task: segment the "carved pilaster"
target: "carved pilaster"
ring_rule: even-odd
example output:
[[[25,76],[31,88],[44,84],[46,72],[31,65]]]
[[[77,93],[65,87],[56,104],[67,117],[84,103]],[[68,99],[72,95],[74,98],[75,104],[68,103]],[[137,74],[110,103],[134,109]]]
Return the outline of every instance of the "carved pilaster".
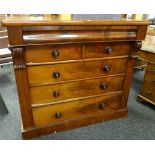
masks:
[[[140,49],[142,46],[142,41],[136,41],[133,46],[132,49],[133,47],[132,51],[129,56],[130,59],[136,59],[138,57],[137,53]]]
[[[21,69],[25,69],[26,67],[25,58],[24,51],[24,47],[13,47],[12,49],[11,47],[12,54],[14,65],[13,65],[15,70]]]
[[[25,69],[26,67],[26,65],[24,64],[15,64],[13,65],[15,70],[21,69]]]

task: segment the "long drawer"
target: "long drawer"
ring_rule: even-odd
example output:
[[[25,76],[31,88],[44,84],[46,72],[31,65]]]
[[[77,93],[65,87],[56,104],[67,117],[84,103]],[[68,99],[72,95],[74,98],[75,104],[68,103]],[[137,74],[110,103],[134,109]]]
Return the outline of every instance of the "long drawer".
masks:
[[[131,43],[127,42],[106,42],[104,43],[91,43],[85,44],[85,48],[84,49],[85,53],[85,57],[86,59],[89,58],[95,58],[108,57],[119,56],[128,55],[130,50],[131,50]]]
[[[67,120],[82,117],[86,117],[94,114],[103,113],[107,113],[114,112],[120,108],[120,104],[121,94],[116,94],[114,95],[103,96],[92,98],[91,98],[80,100],[69,102],[65,102],[65,103],[47,106],[35,108],[33,108],[33,113],[34,123],[36,127],[47,125],[52,123],[56,123]]]
[[[74,63],[70,63],[51,65],[35,66],[31,66],[27,68],[28,74],[29,84],[34,84],[51,83],[61,81],[71,80],[78,79],[89,78],[107,75],[118,74],[124,73],[126,72],[127,58],[123,58],[125,59],[116,59],[106,60],[90,61],[86,61]]]
[[[33,104],[38,104],[42,103],[53,102],[61,100],[76,98],[87,96],[95,95],[99,94],[103,94],[112,92],[121,91],[122,89],[124,78],[124,76],[116,76],[114,77],[107,77],[98,79],[88,80],[83,80],[81,81],[57,84],[41,86],[37,87],[32,87],[30,88],[31,102]]]
[[[61,61],[68,60],[77,60],[82,58],[82,44],[69,44],[65,45],[66,44],[62,45],[50,45],[42,46],[44,45],[32,46],[27,46],[26,49],[25,54],[26,60],[28,63],[32,62],[32,63],[49,62]]]

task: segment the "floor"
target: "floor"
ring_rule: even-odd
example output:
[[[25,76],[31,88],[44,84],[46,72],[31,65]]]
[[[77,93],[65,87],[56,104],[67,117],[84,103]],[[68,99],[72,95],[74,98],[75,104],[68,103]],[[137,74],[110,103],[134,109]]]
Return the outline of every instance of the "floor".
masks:
[[[41,140],[75,140],[73,139],[82,140],[94,140],[98,139],[103,140],[120,140],[122,139],[127,140],[131,139],[133,140],[155,139],[155,107],[151,105],[147,104],[141,104],[137,103],[136,99],[136,95],[140,92],[140,88],[141,82],[143,78],[143,71],[135,71],[132,82],[128,103],[129,114],[126,118],[109,121],[76,129],[72,130],[49,135],[40,137],[34,139]],[[9,111],[9,114],[0,114],[0,140],[4,139],[8,140],[15,139],[19,140],[22,139],[20,131],[20,114],[17,94],[12,65],[8,66],[3,67],[5,68],[0,68],[0,93],[4,100]]]

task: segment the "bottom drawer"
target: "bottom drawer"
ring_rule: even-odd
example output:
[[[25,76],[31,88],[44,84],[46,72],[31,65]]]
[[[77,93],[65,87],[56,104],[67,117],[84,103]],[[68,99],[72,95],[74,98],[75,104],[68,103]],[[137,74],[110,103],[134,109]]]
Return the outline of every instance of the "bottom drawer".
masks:
[[[72,119],[87,116],[94,114],[98,114],[96,113],[101,112],[107,113],[108,112],[113,112],[119,109],[120,107],[121,94],[114,94],[112,95],[111,95],[96,97],[85,99],[74,101],[56,104],[42,107],[33,108],[33,113],[34,123],[36,127],[43,126],[49,124],[58,122],[70,119]]]

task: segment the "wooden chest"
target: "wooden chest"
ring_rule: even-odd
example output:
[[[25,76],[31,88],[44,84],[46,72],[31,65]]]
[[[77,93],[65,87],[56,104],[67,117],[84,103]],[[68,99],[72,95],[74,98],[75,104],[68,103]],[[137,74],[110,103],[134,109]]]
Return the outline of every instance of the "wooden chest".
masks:
[[[127,103],[131,80],[133,70],[135,62],[136,52],[141,48],[141,41],[145,38],[148,22],[144,21],[115,21],[93,20],[72,20],[68,21],[54,20],[38,20],[34,18],[32,20],[28,18],[18,19],[5,19],[2,24],[7,26],[10,46],[12,53],[14,63],[14,67],[17,85],[23,125],[22,133],[24,138],[26,139],[51,133],[70,129],[117,118],[123,117],[127,115]]]
[[[147,40],[143,42],[143,45],[139,53],[139,57],[143,60],[147,62],[147,64],[143,81],[142,83],[141,92],[137,97],[137,100],[140,102],[147,102],[152,104],[155,105],[155,36],[147,35],[146,39]]]

